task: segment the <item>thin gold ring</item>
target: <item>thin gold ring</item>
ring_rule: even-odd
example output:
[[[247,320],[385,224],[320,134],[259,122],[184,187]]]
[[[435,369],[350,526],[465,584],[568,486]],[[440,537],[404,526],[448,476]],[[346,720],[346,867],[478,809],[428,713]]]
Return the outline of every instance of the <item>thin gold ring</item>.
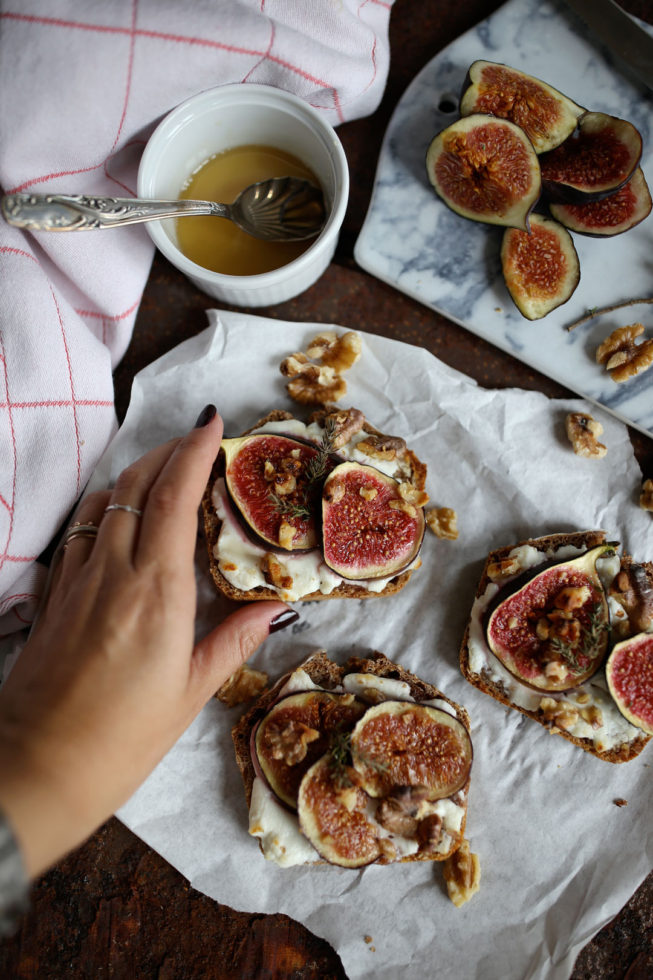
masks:
[[[105,508],[105,512],[121,510],[133,514],[138,517],[142,517],[143,512],[141,510],[126,504],[113,503],[109,505]]]
[[[76,537],[96,538],[98,531],[97,526],[91,522],[85,523],[75,522],[66,532],[64,539],[64,548]]]

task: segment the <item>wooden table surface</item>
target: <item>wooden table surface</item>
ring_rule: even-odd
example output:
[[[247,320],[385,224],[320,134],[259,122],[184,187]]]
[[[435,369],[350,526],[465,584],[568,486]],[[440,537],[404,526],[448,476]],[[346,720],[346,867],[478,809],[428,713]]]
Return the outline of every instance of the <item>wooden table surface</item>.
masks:
[[[339,959],[329,945],[286,916],[239,913],[191,889],[186,880],[114,818],[78,850],[40,879],[33,888],[32,907],[15,936],[0,946],[0,978],[71,978],[222,978],[291,978],[306,980],[346,977]],[[382,105],[371,117],[339,127],[353,177],[350,201],[335,259],[318,284],[290,302],[254,312],[283,320],[335,323],[425,347],[444,362],[464,372],[486,387],[522,387],[560,398],[570,395],[564,388],[358,269],[352,251],[369,203],[377,157],[389,116],[411,79],[439,50],[501,5],[495,0],[397,0],[391,15],[391,69]],[[133,375],[148,363],[206,326],[205,309],[217,305],[156,255],[129,350],[114,375],[118,418],[124,417]],[[653,874],[648,877],[621,912],[579,954],[572,979],[627,978],[637,980],[653,977]],[[645,476],[653,476],[653,441],[631,430],[634,449]],[[620,0],[624,8],[653,24],[652,0]]]

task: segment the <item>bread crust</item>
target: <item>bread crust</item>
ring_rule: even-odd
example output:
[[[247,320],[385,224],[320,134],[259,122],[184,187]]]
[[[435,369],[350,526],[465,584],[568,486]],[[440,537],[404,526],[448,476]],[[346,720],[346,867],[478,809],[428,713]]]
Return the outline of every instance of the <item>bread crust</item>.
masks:
[[[345,675],[351,673],[366,673],[405,682],[409,685],[412,699],[417,703],[440,698],[451,706],[459,720],[469,732],[470,720],[467,711],[436,688],[387,658],[382,652],[374,651],[364,657],[351,656],[342,666],[329,659],[325,651],[318,651],[298,666],[306,672],[315,685],[331,691],[341,685]],[[252,734],[259,721],[265,716],[277,699],[280,691],[290,674],[286,674],[277,681],[273,687],[263,693],[256,702],[231,729],[237,765],[241,773],[248,809],[250,805],[256,771],[252,760],[250,747]],[[464,838],[467,810],[467,800],[470,781],[470,776],[459,792],[464,800],[464,813],[459,838],[448,852],[436,855],[419,854],[407,855],[393,864],[418,860],[443,861],[455,852]],[[320,858],[313,863],[324,864]]]
[[[463,675],[472,685],[501,703],[527,716],[549,730],[596,757],[609,762],[618,763],[630,761],[642,751],[651,737],[642,732],[640,737],[605,751],[599,751],[591,739],[578,737],[560,728],[554,727],[537,711],[522,707],[513,702],[501,684],[494,681],[485,670],[477,674],[470,667],[469,639],[471,624],[470,620],[464,634],[459,656],[460,668]],[[490,565],[504,560],[514,548],[527,545],[543,552],[554,552],[568,545],[588,550],[604,542],[606,537],[603,531],[589,530],[578,532],[561,533],[535,538],[526,539],[510,545],[496,549],[487,556],[476,593],[477,598],[482,597],[491,581],[488,572]],[[623,562],[626,566],[633,560],[624,555]],[[543,697],[548,692],[542,692]]]
[[[218,590],[233,601],[244,601],[279,600],[279,594],[272,588],[261,586],[245,591],[233,586],[221,572],[214,552],[219,536],[222,523],[217,514],[212,501],[212,489],[217,479],[224,474],[223,459],[219,455],[214,463],[208,483],[203,495],[201,507],[211,576]],[[317,591],[306,594],[296,601],[317,601],[346,598],[361,599],[387,597],[400,591],[409,581],[415,569],[408,569],[393,577],[381,591],[371,591],[353,582],[343,582],[327,594]],[[427,467],[409,448],[404,452],[410,464],[414,483],[420,490],[425,487]],[[277,409],[260,419],[242,434],[248,435],[267,423],[297,419],[285,410]],[[378,435],[380,431],[365,420],[363,430],[368,433]],[[318,420],[320,415],[327,412],[315,412],[309,421]]]

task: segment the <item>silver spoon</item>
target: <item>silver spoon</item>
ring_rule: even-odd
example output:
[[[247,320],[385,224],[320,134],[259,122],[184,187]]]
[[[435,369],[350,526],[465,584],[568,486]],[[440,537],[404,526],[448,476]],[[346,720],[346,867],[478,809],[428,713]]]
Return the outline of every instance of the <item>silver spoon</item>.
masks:
[[[5,195],[1,202],[2,213],[8,223],[32,231],[73,231],[110,228],[165,218],[198,215],[210,215],[229,219],[245,232],[258,239],[273,241],[300,241],[316,236],[325,224],[326,212],[322,191],[309,181],[292,177],[279,177],[258,182],[244,189],[231,205],[209,201],[129,199],[80,195],[42,195],[23,193]]]

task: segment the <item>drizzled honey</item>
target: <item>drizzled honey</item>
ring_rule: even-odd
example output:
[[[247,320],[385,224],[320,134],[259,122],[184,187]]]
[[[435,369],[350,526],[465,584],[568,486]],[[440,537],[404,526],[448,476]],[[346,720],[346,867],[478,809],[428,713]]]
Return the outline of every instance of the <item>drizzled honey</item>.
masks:
[[[267,242],[253,238],[226,218],[195,216],[177,220],[177,237],[180,250],[193,261],[207,269],[224,274],[242,276],[258,274],[276,269],[290,262],[308,249],[314,240],[295,242]],[[189,177],[180,194],[181,199],[210,200],[230,204],[246,186],[268,178],[290,176],[306,179],[319,186],[316,176],[296,157],[277,148],[255,145],[246,145],[226,150],[209,158]]]

